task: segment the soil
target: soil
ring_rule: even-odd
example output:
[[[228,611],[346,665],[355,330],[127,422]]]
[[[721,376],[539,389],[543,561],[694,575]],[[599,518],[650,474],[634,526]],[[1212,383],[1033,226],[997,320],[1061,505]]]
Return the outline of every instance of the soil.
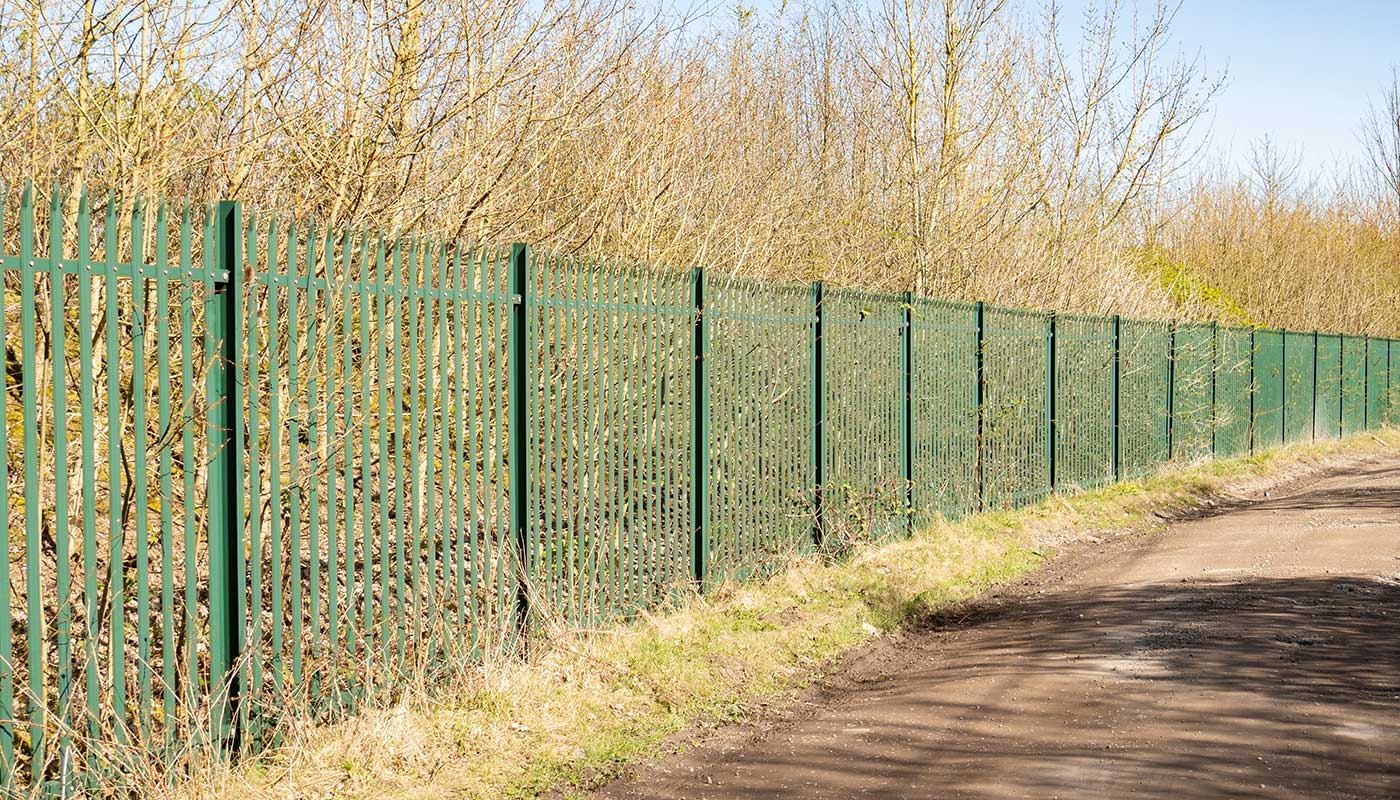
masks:
[[[875,798],[1400,798],[1400,457],[1364,459],[1266,492],[1263,488],[1156,531],[1074,545],[1028,579],[936,619],[922,629],[882,638],[853,653],[823,682],[790,704],[761,713],[750,723],[690,737],[681,749],[644,765],[595,793],[611,800]]]

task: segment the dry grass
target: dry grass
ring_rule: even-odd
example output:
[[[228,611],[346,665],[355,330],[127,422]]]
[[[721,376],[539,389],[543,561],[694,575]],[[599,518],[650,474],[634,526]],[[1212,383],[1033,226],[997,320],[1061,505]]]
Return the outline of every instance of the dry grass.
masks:
[[[776,700],[816,679],[830,661],[866,641],[1026,573],[1063,544],[1095,534],[1159,527],[1171,513],[1302,475],[1326,465],[1400,447],[1400,432],[1384,432],[1333,442],[1282,449],[1252,458],[1207,463],[1086,493],[1053,497],[1031,509],[973,516],[961,522],[936,524],[907,541],[863,548],[845,563],[798,562],[762,584],[727,586],[714,593],[606,630],[556,639],[527,659],[462,670],[450,684],[430,691],[422,685],[391,707],[370,709],[346,722],[328,727],[296,726],[286,747],[235,769],[211,767],[177,788],[158,793],[188,798],[397,797],[532,797],[546,790],[593,786],[655,750],[669,736],[689,726],[706,727],[745,717],[758,703]]]
[[[1183,199],[1179,211],[1145,259],[1145,274],[1155,275],[1180,306],[1193,308],[1195,314],[1224,323],[1388,336],[1400,334],[1400,229],[1346,186],[1329,190],[1297,188],[1276,196],[1254,192],[1244,180],[1229,178],[1204,181]]]

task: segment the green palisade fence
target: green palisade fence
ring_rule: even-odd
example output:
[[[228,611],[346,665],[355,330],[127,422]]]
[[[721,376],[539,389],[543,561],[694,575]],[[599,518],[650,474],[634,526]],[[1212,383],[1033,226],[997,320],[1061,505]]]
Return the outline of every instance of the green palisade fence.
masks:
[[[1366,353],[1365,426],[1369,429],[1384,424],[1388,386],[1389,358],[1387,350],[1388,342],[1382,339],[1367,338],[1365,341]]]
[[[869,538],[882,539],[906,531],[906,487],[903,463],[904,431],[904,374],[902,351],[905,329],[904,298],[856,291],[828,289],[824,295],[823,319],[825,383],[825,473],[824,526],[829,541]]]
[[[1335,438],[1342,434],[1343,402],[1342,382],[1343,378],[1343,336],[1319,333],[1317,337],[1317,364],[1315,378],[1315,406],[1314,427],[1316,439]]]
[[[976,310],[974,304],[915,298],[911,307],[912,327],[913,482],[916,524],[926,524],[937,517],[958,518],[977,509],[977,399],[978,353],[976,339]]]
[[[1249,453],[1252,426],[1251,397],[1252,376],[1251,333],[1247,328],[1221,327],[1216,330],[1215,363],[1215,398],[1214,407],[1215,451],[1218,456],[1232,457]]]
[[[1120,477],[1126,479],[1137,478],[1154,471],[1169,459],[1167,435],[1168,395],[1170,388],[1170,326],[1166,323],[1125,319],[1121,321],[1120,346],[1119,439]]]
[[[1253,445],[1255,452],[1279,445],[1283,440],[1283,417],[1285,395],[1284,366],[1284,336],[1282,331],[1260,329],[1254,333],[1254,360],[1253,367],[1254,385],[1253,416],[1254,420]]]
[[[1047,315],[1040,312],[987,306],[984,313],[983,364],[984,383],[983,424],[983,502],[985,508],[994,509],[1025,505],[1043,497],[1051,491],[1049,463],[1047,458],[1049,402],[1047,358]]]
[[[637,266],[532,250],[333,229],[255,213],[234,202],[194,207],[25,190],[0,193],[0,256],[6,300],[0,326],[9,360],[3,402],[9,601],[0,605],[0,774],[7,792],[119,790],[132,761],[179,761],[193,746],[243,754],[279,741],[288,710],[329,721],[405,684],[520,648],[546,631],[598,625],[727,581],[772,574],[797,554],[846,552],[861,542],[893,540],[937,519],[1029,504],[1053,492],[1149,475],[1168,462],[1234,454],[1400,422],[1400,348],[1387,339],[1070,315]]]
[[[691,276],[559,257],[542,257],[532,260],[527,303],[531,367],[528,423],[529,467],[530,586],[538,599],[530,606],[541,615],[577,625],[655,605],[685,585],[692,571],[690,459],[693,307]],[[760,374],[766,364],[754,363],[752,371]],[[754,506],[771,499],[754,497]]]
[[[1349,435],[1364,429],[1366,417],[1367,374],[1367,363],[1364,337],[1354,336],[1342,336],[1341,341],[1341,372],[1340,385],[1341,407],[1341,435]]]
[[[1113,378],[1113,323],[1112,318],[1057,314],[1055,332],[1055,458],[1057,487],[1091,488],[1112,481],[1112,427],[1103,423],[1111,418],[1114,399]]]
[[[704,295],[705,368],[707,376],[708,422],[704,446],[708,451],[708,513],[705,524],[708,547],[705,572],[708,582],[770,573],[792,554],[809,552],[813,548],[811,514],[815,468],[811,432],[815,426],[812,369],[812,330],[816,320],[812,292],[808,287],[781,286],[706,275]]]
[[[1177,325],[1175,333],[1172,415],[1172,458],[1182,461],[1191,461],[1211,455],[1213,420],[1212,413],[1214,328],[1208,325]]]
[[[1309,441],[1313,438],[1315,368],[1316,358],[1314,333],[1287,331],[1284,335],[1284,379],[1283,433],[1286,443]]]
[[[1385,424],[1392,426],[1400,424],[1400,347],[1395,340],[1386,340],[1388,366],[1387,371],[1387,402],[1384,417]]]

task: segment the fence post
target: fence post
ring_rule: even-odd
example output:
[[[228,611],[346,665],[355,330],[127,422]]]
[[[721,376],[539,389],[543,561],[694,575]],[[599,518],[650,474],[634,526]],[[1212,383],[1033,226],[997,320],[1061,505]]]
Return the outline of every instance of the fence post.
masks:
[[[1046,454],[1048,470],[1048,488],[1051,493],[1055,491],[1057,483],[1056,468],[1056,448],[1057,442],[1056,409],[1056,315],[1053,311],[1048,314],[1046,322],[1046,409],[1047,419],[1046,442]]]
[[[691,517],[693,540],[693,575],[698,587],[704,590],[708,558],[708,541],[706,527],[708,500],[708,386],[705,361],[706,349],[706,327],[704,313],[704,269],[695,268],[691,276],[694,313],[692,335],[693,368],[692,381],[692,462]]]
[[[1280,351],[1280,408],[1279,412],[1280,418],[1280,445],[1288,444],[1287,411],[1288,382],[1287,341],[1287,329],[1279,329]]]
[[[913,317],[912,313],[913,293],[905,291],[902,328],[903,394],[903,471],[906,488],[906,533],[912,535],[914,529],[913,420],[912,380],[913,360]]]
[[[1346,382],[1345,359],[1347,336],[1338,334],[1338,396],[1337,437],[1341,438],[1345,432],[1345,388]]]
[[[528,244],[516,243],[511,246],[510,269],[511,315],[508,326],[509,360],[508,364],[509,418],[508,424],[509,446],[508,474],[510,498],[510,524],[517,557],[516,621],[523,644],[528,638],[530,628],[529,567],[530,563],[527,518],[528,496],[528,448],[526,423],[528,411],[528,376],[527,362],[529,358],[527,306],[530,252]]]
[[[215,208],[216,252],[213,296],[206,315],[212,339],[218,342],[219,355],[210,362],[206,378],[209,464],[207,475],[208,527],[211,726],[216,745],[232,752],[238,747],[237,706],[240,699],[239,667],[243,650],[244,611],[243,606],[243,409],[240,401],[242,380],[241,365],[243,253],[241,248],[242,208],[239,202],[220,201]]]
[[[1168,332],[1167,397],[1166,442],[1167,461],[1173,460],[1174,452],[1175,373],[1176,353],[1176,325],[1173,321],[1168,327]]]
[[[1255,406],[1256,382],[1256,329],[1251,328],[1249,334],[1249,361],[1250,367],[1248,445],[1250,454],[1253,455],[1255,450],[1255,433],[1256,423]]]
[[[1115,314],[1112,318],[1112,355],[1110,413],[1111,420],[1110,443],[1111,477],[1114,482],[1120,481],[1120,409],[1121,357],[1121,316]]]
[[[978,511],[985,510],[985,445],[985,379],[984,356],[984,335],[985,303],[977,300],[974,307],[974,332],[976,375],[974,391],[976,422],[976,438],[975,469]]]
[[[1371,430],[1370,419],[1371,412],[1369,400],[1369,336],[1362,336],[1362,359],[1363,373],[1361,387],[1361,391],[1363,403],[1363,430]]]
[[[824,450],[825,422],[824,396],[825,392],[824,347],[823,317],[824,313],[824,286],[820,280],[811,285],[813,315],[811,347],[812,403],[814,421],[812,429],[812,449],[814,483],[813,504],[813,544],[818,548],[822,547],[824,524],[823,515],[825,472],[825,454]]]

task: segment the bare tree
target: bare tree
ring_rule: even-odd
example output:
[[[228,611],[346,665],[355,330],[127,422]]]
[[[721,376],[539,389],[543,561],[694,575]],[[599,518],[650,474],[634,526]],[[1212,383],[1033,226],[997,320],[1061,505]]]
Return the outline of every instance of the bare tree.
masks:
[[[1294,189],[1302,164],[1302,151],[1280,147],[1271,136],[1267,134],[1250,142],[1247,166],[1252,187],[1263,200],[1267,214],[1275,213],[1283,201]]]
[[[1379,101],[1372,103],[1363,122],[1361,136],[1377,191],[1383,204],[1388,207],[1395,222],[1400,224],[1400,69],[1392,67],[1389,84],[1383,89]]]

